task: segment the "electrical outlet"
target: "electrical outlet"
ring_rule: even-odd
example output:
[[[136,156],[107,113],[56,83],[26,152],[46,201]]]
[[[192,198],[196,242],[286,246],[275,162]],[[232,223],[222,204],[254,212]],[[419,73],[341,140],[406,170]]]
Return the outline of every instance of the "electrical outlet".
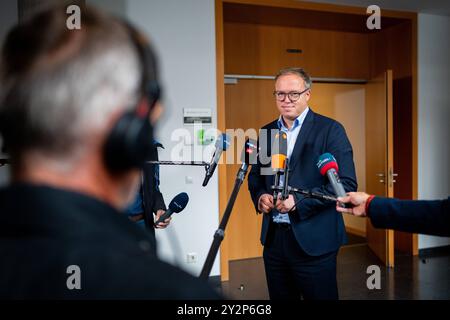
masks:
[[[188,263],[196,263],[197,261],[197,253],[193,252],[192,253],[188,253],[186,257],[187,264]]]

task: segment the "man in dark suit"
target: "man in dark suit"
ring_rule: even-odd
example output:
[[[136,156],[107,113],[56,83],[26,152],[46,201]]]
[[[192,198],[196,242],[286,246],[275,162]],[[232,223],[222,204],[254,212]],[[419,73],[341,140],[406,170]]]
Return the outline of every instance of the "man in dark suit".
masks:
[[[297,194],[291,195],[284,201],[278,200],[275,207],[271,187],[274,183],[274,176],[268,173],[271,165],[260,156],[257,164],[253,165],[249,177],[249,188],[256,210],[264,214],[261,235],[261,243],[265,246],[263,255],[270,299],[337,299],[338,295],[336,276],[336,257],[340,246],[346,242],[346,235],[342,216],[335,209],[333,203],[309,198]],[[328,152],[334,155],[339,165],[339,175],[346,191],[357,190],[352,148],[342,125],[333,120],[315,113],[308,106],[308,101],[311,95],[311,79],[303,69],[289,68],[280,71],[276,77],[274,94],[280,117],[262,128],[260,132],[259,145],[261,150],[260,155],[271,155],[272,134],[280,130],[287,134],[288,155],[290,165],[289,182],[290,186],[333,195],[333,190],[326,177],[321,176],[315,164],[321,154]]]
[[[365,217],[369,217],[374,227],[379,228],[393,229],[406,232],[427,234],[441,236],[450,236],[450,197],[443,200],[402,200],[391,198],[386,198],[370,195],[363,192],[350,192],[347,197],[337,198],[340,202],[353,204],[354,208],[344,208],[338,205],[335,207],[338,211],[352,214],[356,216]]]

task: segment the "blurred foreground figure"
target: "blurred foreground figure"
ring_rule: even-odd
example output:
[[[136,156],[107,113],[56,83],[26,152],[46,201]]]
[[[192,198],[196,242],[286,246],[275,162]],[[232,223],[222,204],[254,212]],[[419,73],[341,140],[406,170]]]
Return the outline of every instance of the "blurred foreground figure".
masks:
[[[0,298],[5,299],[136,299],[201,299],[218,298],[217,294],[205,283],[159,260],[154,253],[153,244],[147,233],[120,213],[135,196],[139,183],[139,170],[147,159],[152,157],[152,126],[149,119],[155,121],[159,112],[159,92],[155,58],[145,39],[137,30],[123,22],[89,8],[82,8],[81,30],[69,30],[66,26],[66,7],[49,10],[29,19],[13,29],[7,38],[1,55],[0,130],[12,163],[12,183],[0,192]]]

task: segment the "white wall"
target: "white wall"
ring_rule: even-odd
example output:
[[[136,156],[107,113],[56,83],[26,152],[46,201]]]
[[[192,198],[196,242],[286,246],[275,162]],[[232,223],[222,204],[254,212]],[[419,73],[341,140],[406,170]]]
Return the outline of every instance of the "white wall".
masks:
[[[446,198],[450,193],[450,141],[450,92],[449,88],[450,82],[450,17],[425,14],[419,14],[418,25],[418,134],[418,193],[419,199],[435,199]],[[419,249],[446,245],[450,245],[450,238],[435,237],[419,235]]]
[[[172,148],[178,143],[170,140],[174,130],[183,126],[182,108],[211,108],[213,116],[213,126],[216,126],[216,94],[214,1],[202,0],[151,0],[127,0],[127,17],[145,31],[150,37],[159,55],[165,99],[164,103],[166,111],[158,126],[158,140],[167,148],[160,153],[160,160],[169,160]],[[217,171],[206,188],[201,187],[205,169],[201,167],[184,167],[162,166],[160,171],[161,175],[161,189],[167,204],[178,193],[184,191],[189,194],[190,200],[186,210],[174,216],[169,230],[157,230],[157,238],[161,257],[173,262],[174,258],[181,263],[181,267],[195,274],[199,273],[204,262],[218,224],[218,188]],[[198,261],[194,264],[186,264],[186,253],[198,253]],[[219,254],[210,275],[219,275]],[[182,252],[174,252],[171,246],[176,236]],[[187,176],[194,178],[192,184],[187,184],[185,180]]]
[[[126,15],[126,8],[127,4],[126,0],[86,0],[86,4],[94,6],[101,8],[106,11],[114,15],[122,17]]]

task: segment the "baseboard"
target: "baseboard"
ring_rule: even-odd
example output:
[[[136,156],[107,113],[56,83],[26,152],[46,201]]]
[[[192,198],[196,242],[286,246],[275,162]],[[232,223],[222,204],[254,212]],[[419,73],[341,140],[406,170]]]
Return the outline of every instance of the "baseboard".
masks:
[[[446,255],[450,255],[450,245],[445,245],[447,246],[442,246],[430,248],[419,249],[419,257],[421,258],[425,258],[429,257]]]
[[[348,226],[345,227],[347,232],[352,234],[355,235],[366,238],[366,233],[364,231]]]

